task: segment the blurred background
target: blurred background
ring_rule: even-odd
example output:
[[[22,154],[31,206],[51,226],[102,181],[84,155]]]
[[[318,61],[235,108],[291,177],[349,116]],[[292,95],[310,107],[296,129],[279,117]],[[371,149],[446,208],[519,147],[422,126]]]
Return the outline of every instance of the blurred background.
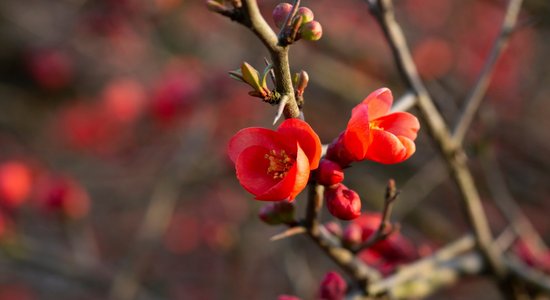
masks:
[[[270,127],[276,109],[246,94],[249,88],[226,75],[245,61],[262,70],[268,53],[247,29],[207,10],[202,0],[2,0],[0,10],[0,300],[71,299],[275,299],[280,294],[292,294],[311,300],[324,273],[338,268],[303,235],[269,243],[269,238],[285,228],[265,225],[256,217],[261,204],[240,187],[225,152],[227,140],[241,128],[252,126]],[[493,192],[516,199],[546,240],[550,240],[550,138],[550,62],[550,4],[546,1],[527,0],[508,49],[500,60],[486,98],[465,145],[495,233],[507,223],[491,200]],[[396,98],[406,93],[380,30],[361,0],[337,1],[320,0],[301,3],[312,9],[325,32],[318,43],[301,41],[291,47],[291,71],[307,70],[311,81],[306,93],[305,116],[326,144],[344,129],[353,106],[382,85],[391,88]],[[472,87],[498,33],[507,0],[395,0],[397,16],[403,27],[419,70],[449,124],[456,122],[465,98]],[[385,166],[363,161],[347,171],[345,183],[362,196],[364,210],[378,211],[382,204],[386,180],[394,177],[401,192],[393,217],[421,254],[429,253],[467,231],[461,212],[459,195],[431,139],[421,130],[415,156],[403,164]],[[430,299],[491,299],[498,297],[492,284],[484,278],[471,278],[454,287],[435,294]],[[271,11],[279,1],[259,1],[263,14],[272,25]],[[303,195],[295,201],[301,212],[305,203]],[[323,220],[331,219],[325,210]]]

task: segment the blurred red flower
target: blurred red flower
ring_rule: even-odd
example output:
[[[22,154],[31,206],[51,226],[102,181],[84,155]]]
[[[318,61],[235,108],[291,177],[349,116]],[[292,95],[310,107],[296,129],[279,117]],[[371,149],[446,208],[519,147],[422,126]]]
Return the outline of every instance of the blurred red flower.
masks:
[[[409,158],[415,151],[415,140],[420,126],[416,117],[406,112],[389,113],[393,100],[391,92],[388,88],[382,88],[373,92],[354,108],[346,129],[329,147],[327,154],[327,158],[337,162],[344,167],[353,161],[359,161],[367,159],[385,164],[392,164],[401,162]]]
[[[406,238],[398,232],[394,232],[384,239],[376,243],[369,248],[359,252],[359,258],[368,264],[378,268],[381,272],[385,274],[389,273],[399,265],[405,263],[412,261],[418,257],[417,251],[414,245]],[[353,223],[360,226],[362,231],[361,241],[364,242],[368,240],[372,234],[376,232],[382,220],[382,215],[379,213],[364,213],[362,216],[354,220]]]
[[[275,131],[263,128],[247,128],[243,129],[233,136],[229,143],[228,150],[229,157],[235,164],[237,177],[241,185],[258,200],[270,201],[293,200],[305,187],[309,178],[310,170],[318,168],[321,152],[321,145],[319,137],[307,123],[298,119],[287,119]]]
[[[32,177],[30,169],[23,163],[16,161],[9,161],[0,165],[0,202],[10,208],[19,207],[29,195],[32,185]]]
[[[35,199],[37,205],[45,211],[57,213],[64,217],[76,220],[76,219],[80,219],[87,215],[90,209],[90,199],[87,191],[76,181],[69,177],[46,175],[37,182]]]
[[[40,87],[49,90],[58,90],[66,87],[74,77],[73,62],[71,57],[60,49],[40,49],[29,55],[27,65],[31,76]]]
[[[339,300],[344,299],[347,288],[347,284],[346,282],[339,273],[332,271],[326,274],[322,281],[320,285],[319,292],[319,299],[326,300]]]

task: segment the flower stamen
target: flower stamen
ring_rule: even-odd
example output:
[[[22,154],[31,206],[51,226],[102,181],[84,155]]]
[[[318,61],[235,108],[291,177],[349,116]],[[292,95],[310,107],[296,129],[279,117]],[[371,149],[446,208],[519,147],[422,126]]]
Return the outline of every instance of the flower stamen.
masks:
[[[292,166],[295,160],[289,156],[284,150],[280,150],[278,154],[276,150],[270,150],[269,153],[264,155],[264,159],[265,158],[269,160],[269,165],[267,169],[267,174],[272,176],[274,180],[275,179],[283,179],[288,171]]]
[[[385,129],[374,122],[369,122],[369,128],[372,129],[379,130],[383,130]]]

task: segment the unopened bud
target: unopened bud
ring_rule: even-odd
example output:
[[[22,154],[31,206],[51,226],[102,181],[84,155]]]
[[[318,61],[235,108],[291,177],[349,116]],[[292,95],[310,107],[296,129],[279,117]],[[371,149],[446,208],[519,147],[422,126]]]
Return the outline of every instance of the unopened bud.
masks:
[[[279,3],[274,9],[272,13],[273,19],[277,28],[281,29],[286,24],[284,24],[286,20],[294,7],[291,4],[287,3]]]
[[[327,231],[334,235],[338,237],[341,237],[342,235],[342,228],[340,224],[334,221],[330,221],[326,223],[325,222],[324,226]]]
[[[346,282],[339,273],[333,271],[326,274],[321,283],[319,289],[319,298],[325,300],[340,300],[344,299],[347,288],[347,284]]]
[[[316,21],[312,21],[302,25],[300,29],[300,36],[305,40],[311,41],[315,41],[319,40],[322,36],[322,27],[320,23]]]
[[[299,7],[296,13],[296,17],[297,16],[301,15],[303,17],[302,20],[302,24],[304,24],[313,21],[314,17],[314,15],[310,8],[304,7]]]
[[[324,193],[328,210],[335,217],[344,220],[351,220],[356,218],[361,215],[361,202],[360,198],[356,192],[347,188],[344,184],[339,184],[335,187],[325,189],[325,193]]]
[[[344,178],[344,174],[342,168],[336,163],[330,160],[322,159],[319,165],[319,169],[317,173],[317,179],[319,183],[325,186],[331,186],[342,182]]]
[[[342,241],[347,247],[350,247],[357,246],[361,243],[362,239],[362,229],[359,225],[354,223],[350,223],[345,229],[343,234]]]
[[[296,73],[296,78],[295,82],[296,88],[296,92],[298,96],[302,96],[308,84],[309,80],[309,76],[307,72],[303,70],[299,73]]]
[[[265,204],[260,210],[259,214],[259,218],[264,222],[270,225],[288,224],[294,222],[295,218],[295,209],[294,204],[287,201],[282,201]]]

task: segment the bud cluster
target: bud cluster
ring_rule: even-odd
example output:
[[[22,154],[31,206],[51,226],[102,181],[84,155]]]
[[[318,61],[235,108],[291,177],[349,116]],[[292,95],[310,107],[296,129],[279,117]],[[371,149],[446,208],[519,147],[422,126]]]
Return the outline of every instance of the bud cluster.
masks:
[[[310,8],[304,7],[295,8],[294,6],[288,3],[281,3],[275,7],[272,14],[275,25],[281,30],[280,39],[284,44],[289,44],[301,38],[310,41],[318,41],[322,36],[322,27],[320,23],[314,20],[314,15]]]

